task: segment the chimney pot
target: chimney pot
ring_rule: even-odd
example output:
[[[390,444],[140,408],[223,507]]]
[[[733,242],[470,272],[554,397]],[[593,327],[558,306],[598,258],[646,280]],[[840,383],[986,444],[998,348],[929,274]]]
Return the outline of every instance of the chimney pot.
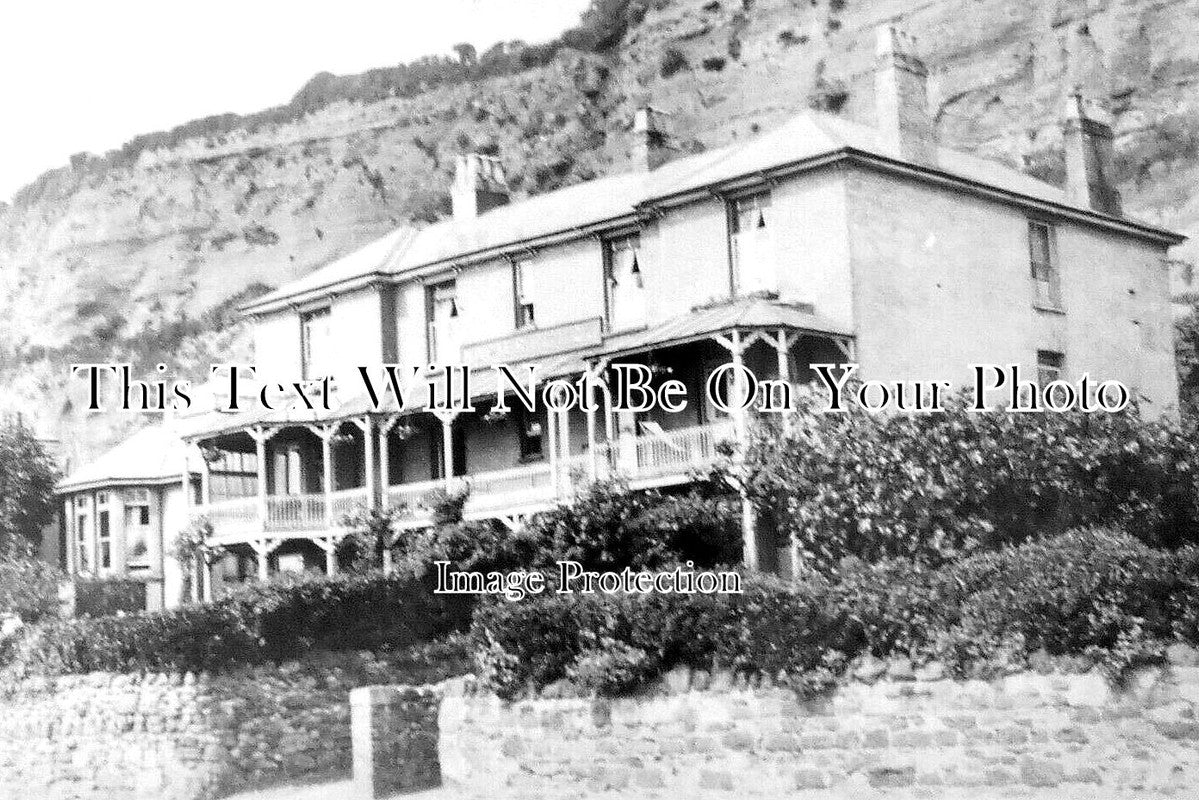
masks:
[[[499,206],[506,205],[510,200],[510,194],[502,164],[498,157],[470,153],[457,157],[455,175],[451,193],[454,220],[472,219],[485,212]]]
[[[633,132],[634,138],[633,157],[636,164],[648,170],[654,170],[670,159],[669,136],[667,121],[664,114],[646,105],[638,110],[634,117]]]
[[[936,163],[937,144],[933,120],[929,110],[928,83],[928,70],[923,61],[917,56],[915,39],[893,25],[887,25],[878,29],[876,37],[876,52],[877,62],[875,80],[876,102],[879,128],[885,143],[902,159],[931,166]]]

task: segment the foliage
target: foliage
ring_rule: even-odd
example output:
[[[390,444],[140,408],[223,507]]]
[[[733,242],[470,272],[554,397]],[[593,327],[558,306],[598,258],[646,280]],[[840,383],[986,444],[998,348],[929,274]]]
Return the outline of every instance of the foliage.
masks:
[[[13,613],[26,623],[32,623],[57,615],[59,605],[58,592],[60,582],[64,577],[56,568],[38,559],[7,556],[0,555],[0,616]]]
[[[489,603],[476,610],[473,628],[482,681],[503,697],[513,697],[529,687],[540,687],[569,677],[600,693],[625,693],[679,664],[706,669],[719,665],[745,672],[793,671],[797,676],[829,664],[824,647],[837,640],[843,616],[819,600],[820,591],[786,586],[766,576],[747,577],[743,595],[632,594],[628,595],[545,594],[517,603]]]
[[[536,540],[538,557],[532,562],[535,567],[551,568],[560,560],[575,560],[590,570],[649,569],[690,560],[702,568],[739,562],[741,542],[739,511],[729,495],[719,493],[713,484],[702,484],[684,494],[668,494],[658,491],[631,491],[619,482],[602,482],[594,485],[568,505],[562,505],[537,515],[529,523],[529,535]]]
[[[344,525],[349,532],[338,543],[336,552],[340,568],[357,573],[383,569],[384,554],[389,547],[395,521],[398,517],[397,510],[388,508],[380,509],[361,508],[344,518]]]
[[[186,606],[168,611],[116,617],[82,618],[44,624],[30,629],[16,646],[8,668],[13,675],[47,675],[96,671],[129,672],[143,670],[218,670],[241,664],[285,661],[318,651],[359,650],[387,651],[436,640],[466,625],[469,611],[460,599],[435,596],[428,583],[386,575],[299,579],[293,582],[252,584],[242,591],[211,604]]]
[[[450,561],[455,571],[482,572],[540,569],[554,571],[559,560],[575,560],[589,570],[650,569],[690,561],[701,568],[739,563],[741,542],[738,511],[730,497],[717,491],[714,485],[702,484],[683,494],[672,495],[656,491],[630,491],[620,483],[596,483],[569,505],[561,505],[533,516],[526,524],[514,531],[496,521],[461,522],[460,496],[439,494],[429,500],[440,523],[424,530],[403,532],[396,545],[396,566],[399,573],[418,577],[430,574],[436,561]]]
[[[1134,409],[1119,413],[968,413],[962,396],[949,400],[945,413],[873,415],[855,407],[842,414],[823,414],[814,395],[801,397],[802,408],[786,432],[771,424],[758,425],[739,475],[751,499],[780,520],[780,532],[796,540],[808,564],[824,570],[853,555],[869,562],[887,558],[911,558],[934,566],[964,555],[1078,527],[1104,525],[1119,528],[1150,545],[1172,547],[1199,540],[1199,441],[1194,422],[1144,421]]]
[[[1139,187],[1161,172],[1176,164],[1193,162],[1199,155],[1199,119],[1192,113],[1175,113],[1156,120],[1145,128],[1127,147],[1121,148],[1116,155],[1116,174],[1120,181],[1135,181]]]
[[[433,573],[436,561],[448,561],[455,571],[470,572],[512,571],[528,568],[535,559],[536,539],[524,529],[513,532],[497,521],[487,520],[476,522],[462,522],[439,525],[424,529],[404,532],[400,537],[397,548],[396,567],[399,573],[422,577]]]
[[[1199,304],[1194,304],[1186,315],[1178,319],[1175,324],[1175,353],[1179,384],[1180,403],[1183,411],[1193,417],[1199,417]]]
[[[142,581],[112,577],[96,579],[77,579],[74,584],[75,598],[75,613],[80,616],[96,617],[138,612],[146,610],[147,596],[147,585]]]
[[[781,676],[800,692],[820,691],[836,680],[854,658],[867,654],[925,662],[936,658],[957,675],[987,676],[1013,665],[1024,666],[1032,653],[1087,658],[1118,678],[1134,665],[1158,658],[1170,640],[1199,641],[1195,609],[1199,603],[1199,549],[1157,550],[1123,534],[1102,530],[1084,530],[982,553],[937,568],[909,559],[890,559],[871,564],[851,558],[826,575],[809,574],[797,587],[763,576],[749,576],[740,595],[621,595],[543,594],[518,602],[487,602],[476,611],[472,628],[481,680],[507,699],[566,678],[601,694],[621,694],[642,686],[677,665]]]
[[[1175,553],[1152,549],[1126,535],[1096,530],[1072,532],[1050,540],[1030,542],[998,553],[980,554],[948,570],[951,584],[968,592],[958,607],[952,639],[959,646],[986,641],[1021,641],[1029,651],[1044,650],[1053,655],[1086,653],[1118,675],[1138,661],[1161,655],[1162,643],[1172,639],[1185,609],[1199,600],[1196,581],[1199,577],[1199,550],[1190,547]]]
[[[41,541],[42,530],[53,521],[55,508],[53,493],[54,486],[59,477],[57,467],[31,428],[27,426],[20,416],[0,419],[0,555],[17,556],[32,556]]]

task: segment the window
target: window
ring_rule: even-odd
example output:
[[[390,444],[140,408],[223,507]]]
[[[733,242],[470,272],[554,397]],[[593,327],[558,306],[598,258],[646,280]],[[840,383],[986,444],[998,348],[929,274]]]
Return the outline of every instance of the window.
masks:
[[[1055,251],[1053,229],[1047,222],[1029,221],[1029,240],[1030,274],[1034,288],[1034,304],[1039,307],[1053,309],[1060,309],[1060,296],[1059,277],[1055,262]]]
[[[639,233],[605,241],[606,320],[610,330],[620,330],[644,325],[646,321],[646,300],[644,288],[644,256],[641,250],[641,239]]]
[[[773,249],[770,236],[771,210],[771,196],[767,191],[732,200],[729,205],[730,253],[732,263],[732,287],[735,294],[746,294],[763,291],[773,291],[777,289]]]
[[[1038,386],[1043,390],[1051,383],[1060,379],[1063,371],[1064,357],[1061,353],[1052,351],[1043,350],[1038,351],[1037,374]]]
[[[531,293],[526,285],[525,267],[527,263],[514,259],[512,263],[513,271],[514,299],[515,305],[515,324],[517,329],[535,326],[535,307]]]
[[[456,282],[451,280],[426,287],[426,315],[428,346],[428,358],[431,363],[454,364],[460,357],[458,337],[460,308],[457,299]]]
[[[519,447],[519,456],[522,461],[541,458],[543,454],[543,427],[536,415],[521,407],[516,407],[513,415],[518,427]]]
[[[150,515],[150,501],[148,489],[133,489],[126,493],[124,512],[124,528],[128,561],[139,564],[144,562],[148,554]]]
[[[332,363],[332,355],[330,325],[330,309],[324,308],[301,314],[302,371],[304,379],[315,379],[329,376]]]
[[[255,496],[257,489],[257,458],[256,453],[229,451],[218,451],[219,457],[210,464],[210,490],[214,498],[234,498]]]
[[[89,517],[85,512],[77,514],[76,523],[76,540],[78,557],[77,572],[84,573],[90,571],[90,552]],[[82,497],[77,504],[82,505]]]
[[[110,518],[110,512],[106,509],[98,511],[99,568],[104,569],[110,569],[112,565]]]

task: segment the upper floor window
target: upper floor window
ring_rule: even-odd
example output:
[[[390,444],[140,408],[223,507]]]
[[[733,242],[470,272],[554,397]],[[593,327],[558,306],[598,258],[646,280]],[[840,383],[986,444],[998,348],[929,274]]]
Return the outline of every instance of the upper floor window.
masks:
[[[606,240],[605,245],[606,319],[610,329],[617,330],[645,325],[646,320],[646,301],[644,287],[643,261],[644,257],[641,250],[641,238],[638,233]]]
[[[1051,225],[1045,222],[1030,220],[1028,225],[1029,239],[1030,274],[1034,289],[1034,304],[1039,307],[1054,309],[1060,309],[1060,284],[1056,258],[1054,235]]]
[[[771,232],[772,211],[771,206],[771,196],[769,192],[761,192],[731,200],[729,206],[730,255],[732,262],[732,285],[735,294],[746,294],[759,291],[775,291],[777,287]]]
[[[426,323],[429,361],[436,364],[454,362],[460,358],[458,337],[460,308],[458,302],[455,280],[450,280],[426,287]]]
[[[328,307],[303,313],[301,317],[302,372],[305,379],[321,378],[329,375],[332,364],[332,351],[330,317],[330,311]]]
[[[515,326],[519,329],[535,325],[535,304],[533,300],[532,293],[526,282],[526,262],[519,260],[512,260],[515,313]]]

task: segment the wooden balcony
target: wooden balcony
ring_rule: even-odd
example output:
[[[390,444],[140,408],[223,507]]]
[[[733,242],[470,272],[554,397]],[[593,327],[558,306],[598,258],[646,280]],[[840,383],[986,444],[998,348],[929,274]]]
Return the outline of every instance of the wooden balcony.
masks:
[[[624,440],[598,445],[593,456],[586,452],[553,462],[547,461],[453,478],[450,482],[439,479],[389,486],[381,498],[382,505],[396,510],[400,528],[415,528],[430,525],[433,517],[432,501],[438,490],[470,490],[464,513],[466,519],[502,518],[527,515],[566,501],[594,479],[620,478],[636,489],[677,484],[691,480],[695,473],[712,465],[718,457],[718,443],[733,436],[731,422],[665,431],[655,430]],[[265,520],[260,519],[258,498],[250,497],[221,501],[198,507],[197,512],[210,519],[217,539],[240,540],[264,536],[335,535],[343,529],[346,516],[368,505],[368,491],[363,487],[322,494],[271,495],[266,498]]]

